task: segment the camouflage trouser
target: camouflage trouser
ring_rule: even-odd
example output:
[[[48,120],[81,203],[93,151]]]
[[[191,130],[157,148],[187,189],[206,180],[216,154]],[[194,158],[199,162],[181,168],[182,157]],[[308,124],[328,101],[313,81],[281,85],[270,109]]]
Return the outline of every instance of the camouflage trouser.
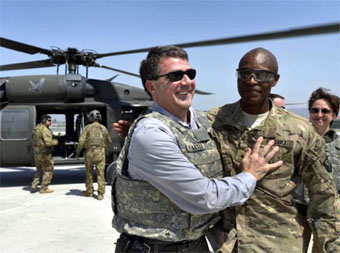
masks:
[[[105,191],[105,183],[106,185],[104,173],[105,169],[105,149],[103,148],[94,148],[96,149],[89,150],[86,152],[85,157],[86,179],[85,183],[86,187],[86,191],[90,193],[93,193],[93,167],[96,166],[97,170],[98,193],[99,194],[104,195]]]
[[[298,213],[297,220],[300,226],[301,234],[302,232],[303,244],[303,252],[306,253],[308,250],[309,245],[311,238],[311,234],[312,232],[306,217],[304,214]],[[307,206],[306,207],[307,209]]]
[[[45,155],[47,154],[35,153],[34,156],[36,168],[35,174],[32,182],[32,186],[38,186],[40,182],[40,179],[42,176],[41,189],[47,189],[51,182],[53,176],[54,166],[54,162],[51,154]]]
[[[214,251],[214,252],[221,253],[230,253],[237,252],[237,247],[235,246],[237,242],[237,238],[236,231],[234,228],[230,230],[224,228],[222,219],[214,226],[207,231],[206,235]]]

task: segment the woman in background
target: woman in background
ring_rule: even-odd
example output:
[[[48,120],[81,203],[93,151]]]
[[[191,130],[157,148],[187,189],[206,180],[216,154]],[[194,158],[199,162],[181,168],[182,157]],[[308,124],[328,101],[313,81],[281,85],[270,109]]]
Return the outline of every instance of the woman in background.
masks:
[[[327,158],[331,165],[332,173],[338,191],[340,194],[340,136],[335,131],[331,130],[332,123],[338,115],[339,111],[340,98],[337,96],[329,93],[323,88],[319,88],[313,92],[308,102],[309,118],[317,133],[324,138],[326,144],[325,149]],[[297,209],[299,214],[298,218],[303,238],[303,252],[307,252],[311,236],[311,230],[306,219],[307,211],[307,204],[309,200],[307,190],[302,182],[294,192],[292,200]],[[313,240],[313,246],[312,253],[322,252],[316,240]]]
[[[308,102],[308,105],[310,120],[319,135],[323,137],[326,143],[326,147],[325,148],[328,159],[331,164],[332,168],[333,177],[338,191],[340,190],[340,137],[335,131],[331,130],[332,123],[338,115],[339,111],[340,98],[338,96],[328,93],[324,88],[319,88],[313,92]]]

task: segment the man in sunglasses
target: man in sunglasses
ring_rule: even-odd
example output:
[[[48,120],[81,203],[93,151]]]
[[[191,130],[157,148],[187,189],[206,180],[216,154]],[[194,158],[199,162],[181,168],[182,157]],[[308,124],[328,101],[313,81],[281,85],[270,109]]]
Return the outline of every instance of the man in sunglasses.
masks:
[[[257,140],[253,152],[249,149],[242,160],[243,170],[237,175],[227,178],[222,177],[223,172],[220,156],[212,138],[213,134],[211,126],[203,113],[194,110],[191,105],[195,90],[195,77],[196,71],[189,66],[187,53],[182,49],[174,46],[152,47],[147,57],[141,64],[140,73],[143,85],[153,99],[152,112],[142,116],[133,123],[127,136],[121,152],[116,162],[115,174],[112,186],[112,205],[114,213],[113,226],[121,234],[116,245],[116,252],[209,252],[205,236],[205,231],[219,220],[218,211],[222,210],[229,206],[242,205],[252,193],[257,181],[261,179],[268,171],[281,165],[283,161],[278,161],[272,164],[267,163],[277,151],[277,146],[271,150],[273,142],[269,142],[264,148],[260,148],[262,137]]]
[[[235,103],[212,109],[208,113],[219,144],[226,175],[233,176],[240,172],[242,158],[246,152],[246,147],[252,147],[259,136],[264,136],[264,144],[272,140],[279,146],[280,150],[273,160],[282,159],[284,163],[281,167],[268,173],[262,180],[258,182],[254,193],[243,206],[225,209],[222,231],[230,231],[227,240],[223,246],[222,252],[302,252],[302,237],[297,219],[297,209],[291,202],[293,191],[302,180],[309,190],[310,201],[307,216],[314,235],[324,252],[340,252],[340,201],[331,174],[326,170],[328,165],[325,153],[323,140],[314,130],[307,120],[276,106],[269,98],[271,90],[279,81],[278,64],[274,54],[263,48],[257,48],[248,52],[241,58],[237,72],[238,89],[241,99]]]
[[[33,130],[33,137],[32,135],[34,150],[34,158],[36,170],[31,186],[32,192],[36,192],[41,178],[41,186],[40,193],[51,193],[55,190],[48,188],[52,179],[53,175],[54,167],[54,163],[52,155],[53,148],[58,144],[58,140],[53,139],[53,134],[49,127],[51,126],[51,116],[46,114],[41,117],[41,123],[36,126]]]

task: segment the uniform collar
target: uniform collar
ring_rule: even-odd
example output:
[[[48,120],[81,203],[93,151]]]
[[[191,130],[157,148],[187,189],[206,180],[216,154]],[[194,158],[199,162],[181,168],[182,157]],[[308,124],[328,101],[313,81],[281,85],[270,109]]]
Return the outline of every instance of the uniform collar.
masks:
[[[252,131],[256,131],[260,134],[267,137],[272,137],[272,138],[276,136],[276,131],[279,120],[278,119],[278,107],[276,107],[269,99],[270,107],[269,113],[267,117],[259,126],[255,127]],[[247,127],[244,121],[243,115],[243,111],[241,108],[240,100],[235,103],[231,105],[231,113],[230,117],[226,117],[224,123],[224,124],[229,125],[231,125],[237,128],[242,131],[247,131]]]
[[[152,105],[152,111],[155,111],[160,113],[170,118],[181,125],[187,128],[192,129],[196,129],[198,128],[196,122],[197,115],[195,109],[192,107],[189,108],[190,118],[190,123],[187,123],[183,121],[179,118],[166,110],[162,107],[160,106],[154,101]]]
[[[330,130],[324,135],[324,139],[326,143],[330,143],[339,138],[339,137],[334,130]]]

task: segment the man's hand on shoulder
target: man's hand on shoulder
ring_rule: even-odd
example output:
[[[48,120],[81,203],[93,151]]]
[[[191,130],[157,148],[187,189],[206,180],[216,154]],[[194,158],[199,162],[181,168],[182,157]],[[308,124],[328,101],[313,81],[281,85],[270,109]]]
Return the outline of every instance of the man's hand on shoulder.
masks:
[[[269,162],[273,157],[279,150],[279,147],[276,146],[272,148],[274,141],[271,139],[265,147],[261,148],[261,145],[263,141],[263,137],[259,137],[256,142],[253,151],[249,148],[244,157],[242,161],[242,166],[244,171],[251,173],[255,177],[257,181],[261,179],[270,171],[279,167],[283,164],[283,160],[270,164]]]
[[[114,131],[116,131],[118,136],[123,139],[127,136],[129,129],[131,126],[131,122],[124,120],[120,120],[117,122],[113,123],[113,127]]]

